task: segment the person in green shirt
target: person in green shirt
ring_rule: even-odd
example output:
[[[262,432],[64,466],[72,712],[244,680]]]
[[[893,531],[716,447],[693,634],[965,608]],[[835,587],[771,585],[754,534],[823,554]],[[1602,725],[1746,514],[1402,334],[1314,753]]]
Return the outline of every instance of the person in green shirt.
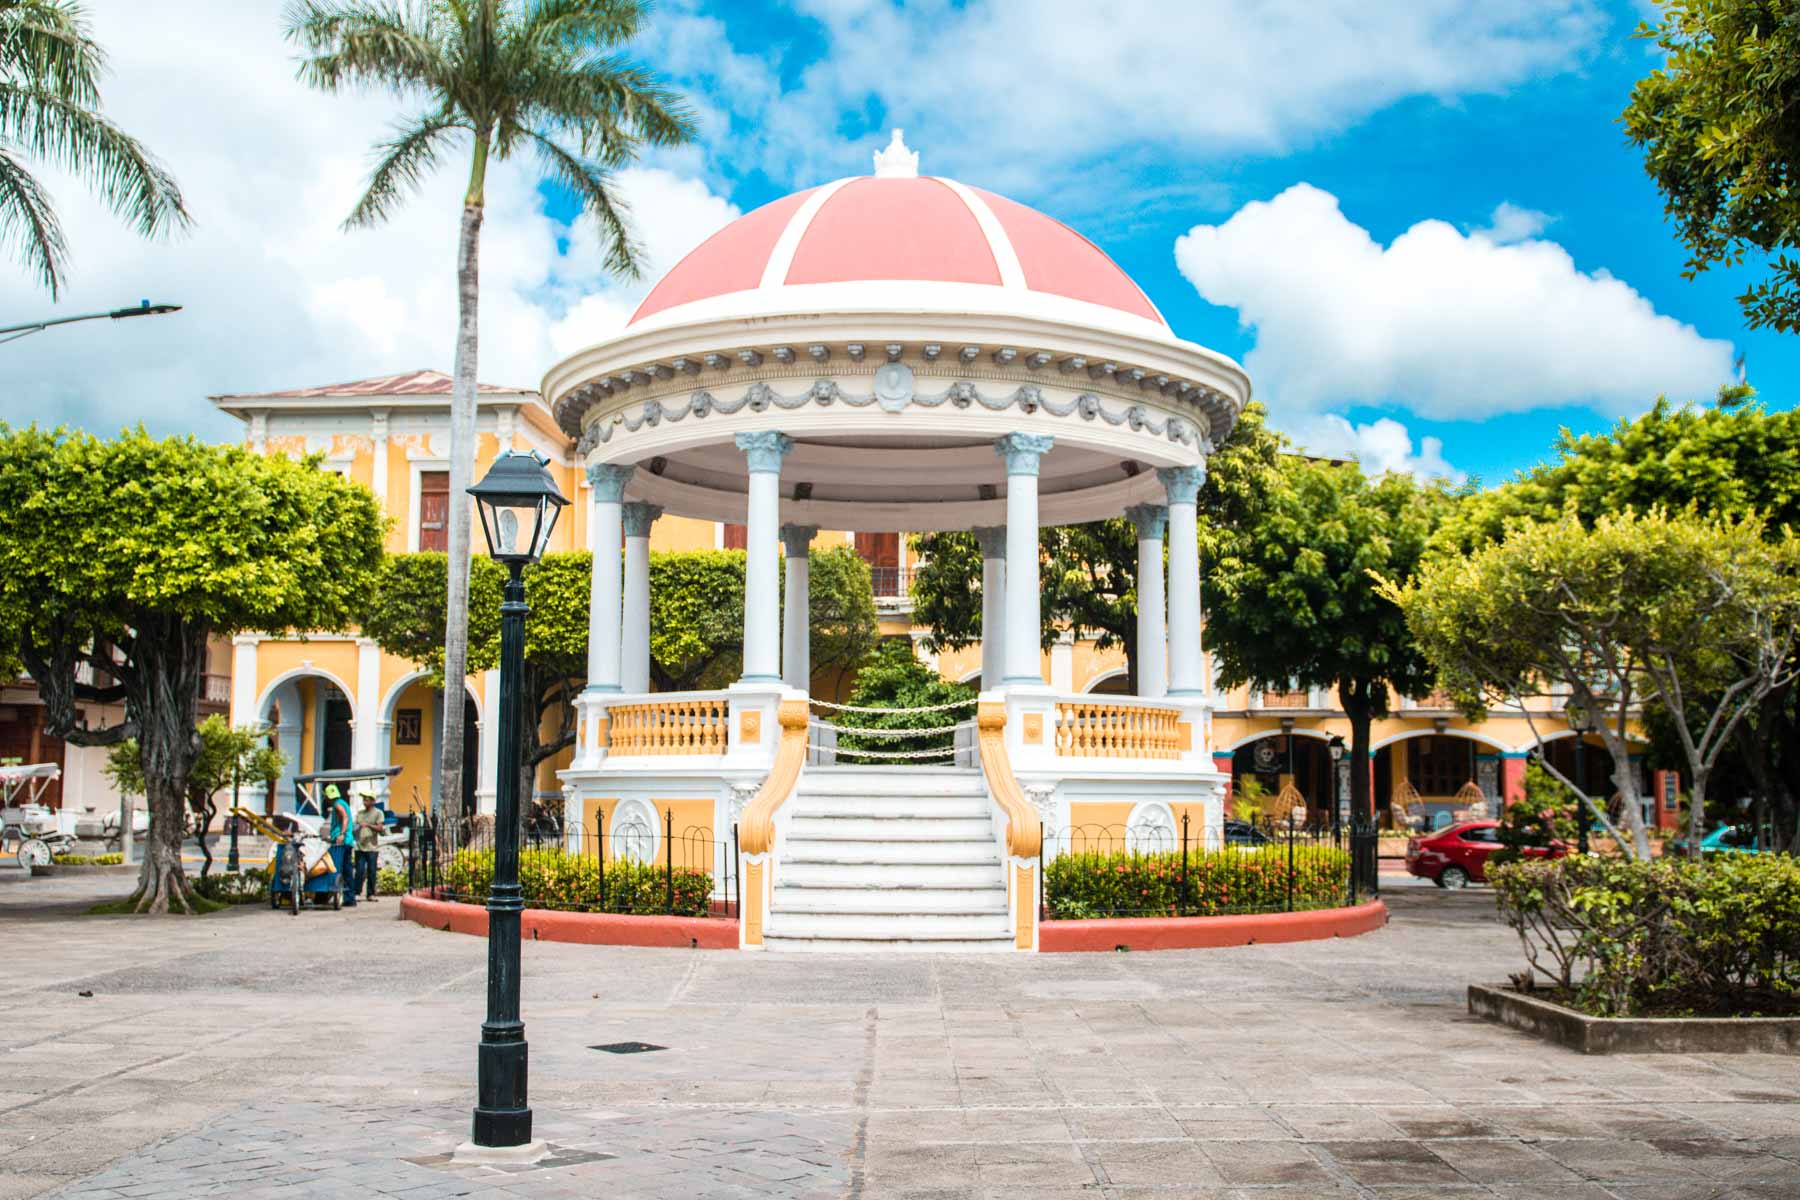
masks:
[[[340,887],[343,893],[343,908],[354,907],[357,901],[352,858],[352,817],[351,806],[336,784],[326,785],[325,792],[330,818],[326,839],[329,844]]]
[[[363,898],[369,902],[377,902],[378,857],[381,837],[386,828],[385,816],[372,793],[365,791],[359,795],[363,806],[357,811],[354,825],[356,877],[351,891],[363,893]]]

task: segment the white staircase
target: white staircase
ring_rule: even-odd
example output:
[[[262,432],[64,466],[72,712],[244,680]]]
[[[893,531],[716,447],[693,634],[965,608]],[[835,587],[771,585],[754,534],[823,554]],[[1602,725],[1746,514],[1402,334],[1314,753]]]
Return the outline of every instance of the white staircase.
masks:
[[[776,951],[997,951],[1013,949],[1005,874],[984,780],[979,770],[807,766],[787,806],[787,824],[774,869],[772,902],[764,933],[765,948]]]

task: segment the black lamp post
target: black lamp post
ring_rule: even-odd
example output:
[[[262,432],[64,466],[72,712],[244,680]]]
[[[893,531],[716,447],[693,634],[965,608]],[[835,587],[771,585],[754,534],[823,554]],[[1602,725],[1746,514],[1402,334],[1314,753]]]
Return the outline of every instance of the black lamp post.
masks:
[[[1589,815],[1585,789],[1586,783],[1584,767],[1585,759],[1585,736],[1594,728],[1590,711],[1573,698],[1566,706],[1565,714],[1571,729],[1575,734],[1574,771],[1578,798],[1577,813],[1577,827],[1578,853],[1584,856],[1589,852]]]
[[[478,1099],[473,1115],[472,1142],[479,1147],[517,1147],[531,1142],[532,1116],[528,1103],[528,1049],[520,1013],[520,938],[522,895],[518,882],[519,777],[520,739],[518,696],[523,686],[525,617],[529,613],[521,571],[543,554],[561,508],[568,503],[545,468],[545,461],[532,453],[508,452],[497,459],[484,479],[467,490],[476,500],[490,555],[509,569],[502,605],[494,870],[489,898],[487,1015],[478,1049]]]

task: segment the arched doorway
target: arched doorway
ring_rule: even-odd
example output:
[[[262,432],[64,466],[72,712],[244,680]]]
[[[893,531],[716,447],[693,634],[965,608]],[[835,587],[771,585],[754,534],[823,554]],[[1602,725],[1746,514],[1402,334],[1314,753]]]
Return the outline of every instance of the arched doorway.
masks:
[[[1332,767],[1328,743],[1322,738],[1289,733],[1272,732],[1241,745],[1232,753],[1233,796],[1245,795],[1245,781],[1254,780],[1256,789],[1273,801],[1291,780],[1305,802],[1311,820],[1314,812],[1328,819],[1332,789]]]
[[[293,777],[324,770],[348,769],[353,766],[353,731],[357,715],[352,697],[342,680],[317,668],[297,670],[277,678],[265,691],[258,704],[257,719],[268,727],[269,743],[286,757],[274,795],[262,798],[265,812],[289,811],[293,804]]]
[[[428,672],[418,670],[401,678],[391,686],[382,701],[377,729],[375,766],[401,768],[392,780],[387,802],[398,812],[421,811],[437,801],[441,792],[441,775],[444,698],[443,688],[432,685]],[[464,692],[464,780],[460,802],[439,810],[459,813],[474,812],[481,773],[480,712],[471,688]]]

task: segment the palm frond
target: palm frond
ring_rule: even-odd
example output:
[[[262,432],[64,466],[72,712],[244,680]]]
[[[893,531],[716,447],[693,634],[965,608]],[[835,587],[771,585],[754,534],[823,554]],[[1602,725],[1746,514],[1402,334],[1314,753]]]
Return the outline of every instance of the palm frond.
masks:
[[[66,264],[66,244],[49,198],[37,181],[15,158],[0,150],[0,242],[13,249],[55,299],[59,293]]]
[[[638,0],[539,0],[524,13],[523,31],[527,39],[538,44],[559,47],[614,44],[627,41],[636,35],[641,27],[649,5]]]
[[[451,113],[440,111],[398,127],[397,136],[378,145],[379,160],[364,193],[344,223],[346,229],[371,226],[385,220],[395,206],[420,185],[426,173],[437,164],[439,150],[447,135],[461,126]]]
[[[639,145],[670,146],[691,142],[696,132],[693,116],[677,94],[663,85],[653,74],[622,56],[595,55],[534,74],[522,91],[518,119],[523,124],[573,132],[580,138],[582,151],[614,167],[633,157]]]
[[[348,87],[382,87],[397,91],[443,89],[454,77],[446,52],[441,4],[415,2],[406,6],[374,0],[290,0],[283,13],[283,35],[309,55],[300,64],[298,75],[306,83],[328,93]]]
[[[14,0],[0,5],[0,77],[25,87],[42,89],[60,94],[90,108],[99,102],[98,80],[104,68],[104,53],[89,35],[79,7],[65,0]]]
[[[0,138],[43,160],[56,164],[91,185],[109,209],[132,224],[141,235],[149,238],[191,223],[178,184],[142,144],[93,110],[52,92],[18,89],[0,83]]]
[[[628,222],[629,206],[612,194],[612,174],[599,164],[575,155],[543,134],[527,130],[526,134],[536,146],[547,172],[577,196],[586,214],[591,215],[600,227],[606,247],[605,262],[608,270],[627,279],[637,279],[641,273],[641,247],[632,236]]]

